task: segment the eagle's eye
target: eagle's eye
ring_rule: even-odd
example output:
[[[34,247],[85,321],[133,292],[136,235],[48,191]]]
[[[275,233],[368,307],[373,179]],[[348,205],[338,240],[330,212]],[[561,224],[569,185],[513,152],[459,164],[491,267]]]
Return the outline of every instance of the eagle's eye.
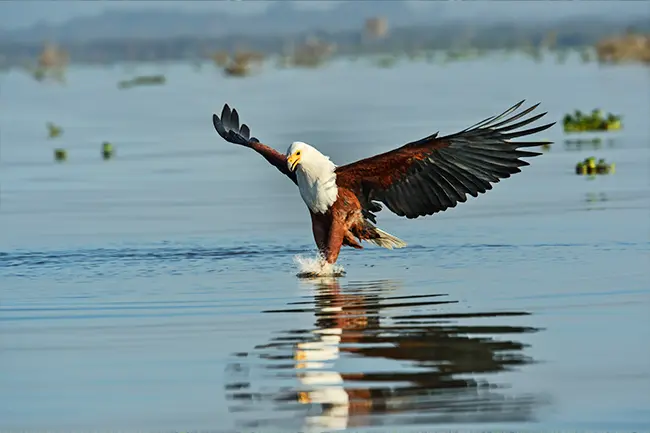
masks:
[[[297,154],[295,155],[300,156],[301,152],[300,150],[295,153]]]

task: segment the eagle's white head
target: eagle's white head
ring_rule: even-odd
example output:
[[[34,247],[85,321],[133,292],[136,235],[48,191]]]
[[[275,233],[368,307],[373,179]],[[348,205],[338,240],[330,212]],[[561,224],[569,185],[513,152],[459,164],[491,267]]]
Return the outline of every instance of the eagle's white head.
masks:
[[[324,213],[336,200],[338,193],[336,182],[335,166],[330,159],[315,148],[306,143],[297,141],[292,143],[287,152],[287,164],[290,171],[295,171],[301,196],[307,205],[313,212],[320,213]]]
[[[305,142],[296,141],[291,144],[286,154],[288,167],[291,171],[295,171],[299,167],[306,171],[319,171],[326,168],[333,172],[335,165],[330,160],[330,159],[315,148]]]

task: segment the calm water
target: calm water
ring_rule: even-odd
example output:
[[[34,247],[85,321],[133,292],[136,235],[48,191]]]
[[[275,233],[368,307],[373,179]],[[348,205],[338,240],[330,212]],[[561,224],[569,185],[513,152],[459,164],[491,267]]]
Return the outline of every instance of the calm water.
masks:
[[[226,79],[210,66],[198,71],[187,65],[137,66],[138,74],[165,72],[168,85],[119,91],[115,83],[134,74],[123,67],[71,69],[66,86],[38,83],[17,71],[0,77],[0,231],[0,429],[128,429],[144,431],[184,429],[316,431],[344,429],[504,428],[650,430],[650,229],[650,131],[650,72],[639,66],[604,68],[571,60],[566,65],[496,58],[448,64],[404,63],[392,69],[377,69],[364,62],[337,62],[320,71],[272,70],[248,79]],[[309,216],[293,184],[253,152],[222,141],[212,129],[211,117],[226,101],[235,106],[258,138],[284,151],[294,139],[312,143],[340,164],[383,151],[434,132],[453,133],[526,98],[558,121],[568,110],[600,108],[624,115],[624,128],[599,148],[567,146],[558,126],[539,136],[556,141],[551,150],[487,194],[434,217],[408,221],[382,211],[378,225],[410,243],[408,249],[389,251],[370,246],[362,252],[345,248],[340,259],[348,274],[341,279],[297,280],[294,257],[314,255]],[[590,179],[573,174],[574,163],[590,155],[616,162],[616,174]],[[108,163],[100,159],[100,143],[112,141],[118,156]],[[45,137],[48,120],[63,126],[63,136],[53,141]],[[67,147],[68,161],[60,165],[51,160],[54,147]]]

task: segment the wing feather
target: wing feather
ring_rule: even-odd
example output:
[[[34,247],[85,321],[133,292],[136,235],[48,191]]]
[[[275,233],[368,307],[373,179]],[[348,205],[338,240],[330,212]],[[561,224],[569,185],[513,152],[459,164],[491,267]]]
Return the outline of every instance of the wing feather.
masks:
[[[467,200],[467,194],[476,197],[492,189],[494,184],[521,171],[521,167],[529,165],[527,161],[521,159],[540,155],[540,153],[520,149],[550,144],[546,141],[512,142],[508,140],[538,133],[553,126],[554,122],[538,126],[528,126],[545,116],[546,112],[526,117],[538,107],[539,103],[523,110],[518,111],[525,101],[521,101],[498,115],[487,118],[457,133],[441,137],[436,133],[422,139],[408,143],[394,150],[336,168],[338,186],[352,190],[359,198],[366,216],[375,222],[374,213],[382,209],[376,202],[382,202],[395,214],[409,218],[415,218],[443,211]]]
[[[455,177],[465,190],[474,197],[477,197],[479,193],[484,193],[485,191],[482,184],[479,179],[468,172],[464,174],[461,168],[463,166],[455,166],[454,164],[450,163],[443,157],[439,159],[439,165]]]
[[[287,157],[283,154],[268,146],[263,144],[256,138],[250,136],[250,128],[245,124],[240,125],[239,115],[236,109],[231,109],[228,104],[224,104],[220,117],[213,113],[213,125],[218,134],[225,140],[231,143],[238,144],[252,149],[261,155],[271,164],[288,177],[297,185],[296,174],[288,169],[287,162]]]

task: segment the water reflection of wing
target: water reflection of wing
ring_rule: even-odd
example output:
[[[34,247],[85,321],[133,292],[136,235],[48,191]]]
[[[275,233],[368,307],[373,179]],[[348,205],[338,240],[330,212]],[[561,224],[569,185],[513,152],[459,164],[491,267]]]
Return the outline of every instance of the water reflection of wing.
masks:
[[[522,352],[526,345],[498,336],[537,332],[535,328],[511,326],[462,324],[476,317],[525,316],[526,312],[455,313],[449,309],[457,302],[443,299],[445,295],[389,296],[388,282],[340,287],[337,280],[312,280],[314,293],[311,309],[303,308],[267,312],[298,313],[312,312],[316,318],[315,329],[291,332],[260,348],[260,357],[276,359],[279,363],[266,367],[284,371],[293,367],[298,383],[294,388],[257,396],[257,401],[272,401],[295,413],[302,407],[309,409],[304,414],[304,429],[339,429],[370,424],[369,417],[375,417],[373,424],[419,422],[430,423],[523,421],[529,419],[540,400],[535,396],[507,395],[489,381],[490,375],[532,362]],[[270,356],[270,351],[278,351],[285,355]],[[291,353],[292,364],[285,363]],[[486,379],[481,381],[475,377],[479,374]],[[398,414],[410,414],[408,420]],[[361,371],[351,368],[361,364]]]

